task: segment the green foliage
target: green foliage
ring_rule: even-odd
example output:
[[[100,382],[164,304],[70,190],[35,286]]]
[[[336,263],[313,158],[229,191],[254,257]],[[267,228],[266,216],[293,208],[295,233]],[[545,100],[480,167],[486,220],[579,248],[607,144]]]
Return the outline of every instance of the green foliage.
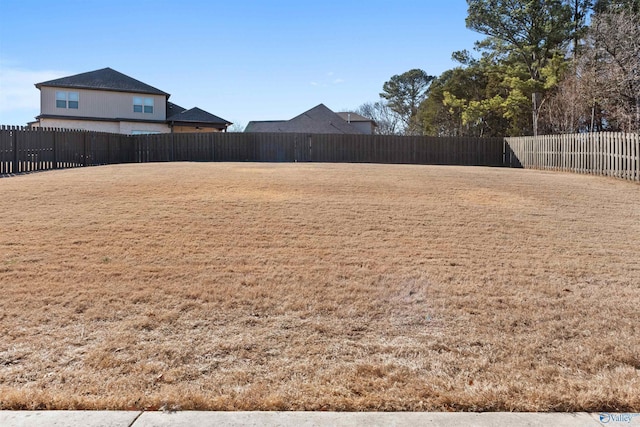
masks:
[[[477,60],[466,50],[454,52],[451,58],[461,65],[445,72],[431,83],[417,114],[417,123],[423,134],[443,136],[511,136],[537,134],[539,129],[545,131],[567,132],[589,129],[621,129],[629,131],[640,128],[640,91],[638,41],[640,37],[640,0],[468,0],[467,27],[487,36],[475,44],[481,55]]]
[[[593,0],[566,0],[572,10],[573,17],[572,21],[573,31],[573,49],[574,61],[580,48],[580,42],[586,35],[588,28],[586,21],[590,11],[593,7]]]
[[[577,27],[575,21],[576,15],[570,1],[554,0],[467,0],[469,7],[466,21],[468,28],[489,36],[477,45],[479,49],[490,53],[488,54],[513,68],[506,68],[506,78],[504,83],[512,92],[505,98],[506,118],[512,118],[519,114],[513,110],[527,94],[531,94],[531,111],[533,116],[532,129],[536,134],[539,112],[547,93],[558,83],[556,71],[560,70],[564,50],[571,40]],[[528,74],[528,79],[523,78],[515,68],[524,67]]]
[[[452,60],[458,62],[463,65],[469,65],[473,63],[474,61],[470,52],[466,50],[461,50],[463,51],[456,51],[452,53]]]
[[[449,136],[456,135],[459,128],[459,124],[454,115],[449,113],[443,102],[445,89],[449,81],[459,69],[445,71],[440,77],[434,80],[430,86],[425,99],[419,108],[418,118],[422,131],[425,135],[436,136]]]
[[[493,65],[485,60],[481,60],[464,69],[459,69],[461,79],[457,83],[464,83],[456,88],[449,84],[443,92],[443,105],[449,109],[450,114],[457,116],[462,128],[460,134],[472,136],[484,136],[517,135],[528,133],[530,129],[528,111],[531,94],[536,90],[538,84],[527,76],[526,70],[520,65],[516,64]]]
[[[517,54],[530,71],[532,78],[536,79],[538,70],[553,53],[564,46],[571,38],[572,24],[572,11],[570,6],[561,0],[468,0],[468,15],[466,22],[468,28],[488,36],[484,43],[484,48]]]
[[[504,136],[508,131],[508,123],[504,117],[504,112],[500,104],[507,94],[501,82],[503,72],[500,67],[483,58],[479,61],[469,59],[467,67],[459,67],[446,72],[432,83],[425,101],[421,106],[420,119],[425,134],[445,136]]]
[[[426,92],[434,77],[429,75],[424,71],[420,69],[412,69],[402,74],[392,76],[390,80],[384,83],[383,88],[383,92],[379,95],[388,101],[389,108],[397,114],[405,124],[405,133],[412,134],[418,132],[417,117],[419,106],[424,99]]]

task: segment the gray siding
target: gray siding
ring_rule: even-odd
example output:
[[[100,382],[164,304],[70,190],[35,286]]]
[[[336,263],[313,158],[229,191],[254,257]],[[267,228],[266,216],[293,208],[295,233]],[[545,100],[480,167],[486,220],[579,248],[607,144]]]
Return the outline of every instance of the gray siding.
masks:
[[[48,115],[111,119],[122,118],[152,121],[166,119],[166,97],[161,95],[155,95],[93,90],[46,87],[41,87],[41,114]],[[79,109],[56,108],[56,91],[79,92]],[[133,97],[154,98],[154,114],[133,112]]]
[[[374,128],[372,123],[368,121],[366,122],[359,122],[353,121],[349,123],[351,124],[351,126],[355,127],[358,131],[364,134],[373,134],[373,130]]]

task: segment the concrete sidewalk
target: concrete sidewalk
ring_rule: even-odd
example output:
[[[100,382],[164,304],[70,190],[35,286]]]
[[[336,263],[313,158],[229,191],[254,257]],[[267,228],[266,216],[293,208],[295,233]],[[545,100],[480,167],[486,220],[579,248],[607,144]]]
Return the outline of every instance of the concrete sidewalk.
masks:
[[[389,413],[377,412],[210,412],[203,411],[157,412],[122,411],[0,411],[0,426],[5,427],[77,427],[179,427],[196,426],[201,427],[288,426],[295,427],[342,426],[346,427],[365,426],[369,427],[406,426],[430,426],[443,427],[466,426],[488,427],[493,426],[553,426],[562,427],[585,426],[640,426],[640,414],[538,413],[445,413],[432,412],[428,413],[404,412]]]

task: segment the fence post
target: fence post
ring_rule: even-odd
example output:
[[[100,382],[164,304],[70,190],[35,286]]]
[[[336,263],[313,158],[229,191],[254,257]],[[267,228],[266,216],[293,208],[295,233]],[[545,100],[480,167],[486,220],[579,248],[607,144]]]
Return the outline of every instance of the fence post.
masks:
[[[502,166],[507,166],[507,145],[506,138],[503,138],[502,143]],[[509,163],[510,165],[510,160]]]
[[[57,132],[53,132],[53,139],[52,158],[52,169],[57,169]]]
[[[106,151],[104,148],[102,151],[103,155],[102,156],[102,164],[110,164],[111,139],[111,135],[105,135],[106,141]]]
[[[87,132],[84,132],[83,135],[83,166],[87,167]]]
[[[174,162],[175,160],[175,139],[174,135],[173,128],[172,128],[170,136],[170,157],[169,161]]]
[[[12,148],[13,152],[12,171],[15,174],[19,172],[18,150],[17,143],[17,133],[16,129],[11,131],[12,139]]]

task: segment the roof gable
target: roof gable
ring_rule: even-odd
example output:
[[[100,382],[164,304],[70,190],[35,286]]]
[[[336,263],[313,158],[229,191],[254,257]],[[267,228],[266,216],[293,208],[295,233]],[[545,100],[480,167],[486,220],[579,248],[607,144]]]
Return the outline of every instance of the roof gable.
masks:
[[[98,70],[52,80],[36,84],[35,86],[39,89],[44,86],[47,87],[57,87],[83,89],[105,90],[112,91],[159,95],[169,97],[169,94],[154,87],[119,72],[110,68],[106,68]]]
[[[287,121],[278,120],[280,121],[250,121],[245,128],[244,132],[253,132],[274,133],[283,132],[282,127],[284,125],[286,125]]]
[[[295,117],[288,122],[290,126],[303,129],[305,132],[318,133],[360,133],[339,116],[323,104],[319,105]]]
[[[176,114],[178,114],[186,110],[187,109],[176,104],[171,102],[167,102],[166,116],[169,118],[170,117]]]
[[[347,122],[323,104],[320,104],[315,107],[295,117],[288,121],[254,122],[250,122],[244,132],[272,132],[303,133],[332,134],[338,133],[343,134],[361,134],[359,130]]]
[[[206,123],[211,124],[217,124],[228,125],[233,124],[219,117],[205,111],[197,107],[176,113],[167,118],[167,121],[172,122]]]

